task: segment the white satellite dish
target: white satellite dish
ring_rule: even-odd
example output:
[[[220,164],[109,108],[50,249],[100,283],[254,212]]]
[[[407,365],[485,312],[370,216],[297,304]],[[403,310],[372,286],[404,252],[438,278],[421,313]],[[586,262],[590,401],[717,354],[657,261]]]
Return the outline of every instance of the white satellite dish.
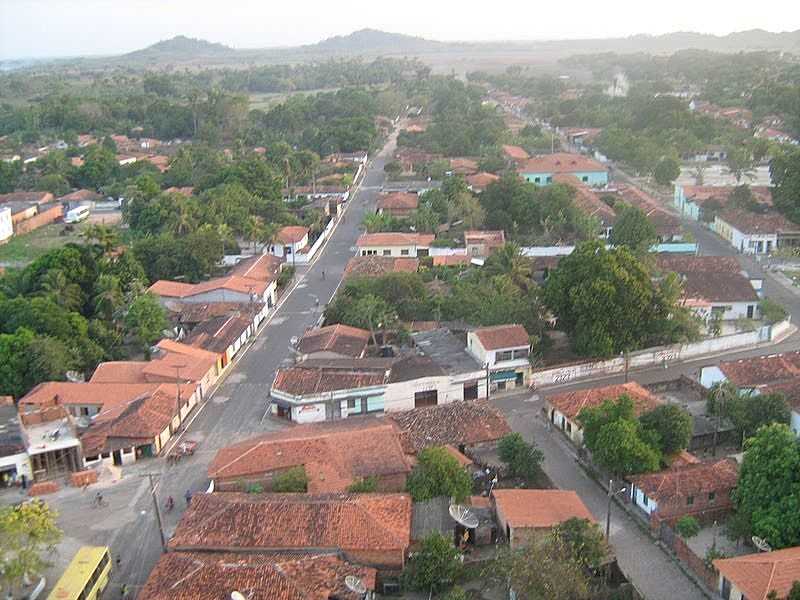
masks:
[[[470,512],[469,508],[461,505],[449,505],[449,513],[452,518],[467,529],[473,529],[478,527],[479,523],[478,517]]]
[[[757,536],[752,536],[752,541],[755,547],[759,550],[763,552],[771,552],[772,548],[771,547],[766,540]]]
[[[356,577],[352,575],[347,575],[345,578],[345,584],[348,589],[352,592],[361,595],[367,594],[367,589],[365,585],[360,578]]]
[[[231,600],[247,600],[247,599],[241,592],[237,591],[232,591],[230,595]]]

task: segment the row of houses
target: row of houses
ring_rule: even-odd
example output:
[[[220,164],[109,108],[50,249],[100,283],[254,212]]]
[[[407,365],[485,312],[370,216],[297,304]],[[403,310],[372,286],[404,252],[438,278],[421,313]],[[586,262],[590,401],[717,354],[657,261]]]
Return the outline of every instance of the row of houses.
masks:
[[[195,495],[168,543],[170,552],[162,556],[138,596],[145,599],[229,595],[232,585],[251,594],[278,600],[308,598],[373,598],[376,591],[387,593],[395,591],[412,549],[430,531],[437,530],[460,545],[507,541],[513,548],[531,542],[571,518],[595,520],[575,492],[559,490],[522,490],[494,489],[489,496],[470,496],[465,506],[478,520],[470,530],[448,515],[448,499],[443,498],[443,514],[436,510],[441,503],[414,503],[404,491],[406,478],[422,449],[438,446],[447,448],[467,470],[472,468],[471,449],[491,447],[510,430],[504,416],[486,402],[459,402],[443,406],[415,409],[384,418],[361,419],[357,424],[347,422],[299,426],[247,440],[220,450],[207,471],[214,485],[214,492]],[[292,468],[305,471],[309,487],[305,493],[268,493],[274,478]],[[347,492],[348,487],[367,478],[376,481],[376,492],[357,494]],[[357,578],[361,589],[353,590],[353,578]],[[344,584],[349,574],[351,586]]]
[[[158,281],[150,289],[166,309],[173,326],[173,337],[163,339],[150,349],[150,359],[141,361],[116,361],[100,363],[88,381],[46,382],[38,385],[17,401],[18,415],[7,415],[20,431],[25,442],[0,460],[0,472],[5,472],[9,479],[38,481],[56,478],[74,471],[103,464],[122,465],[160,454],[194,409],[208,398],[217,381],[255,333],[277,298],[276,282],[283,261],[269,254],[243,259],[223,277],[198,284]]]
[[[380,356],[365,356],[371,336],[370,332],[337,324],[310,331],[297,342],[295,350],[296,364],[278,370],[270,390],[272,414],[299,423],[331,421],[362,415],[390,413],[415,408],[486,398],[493,392],[529,386],[531,372],[529,335],[521,325],[506,325],[487,327],[456,333],[442,327],[411,334],[411,349],[396,350],[386,344],[380,348]]]

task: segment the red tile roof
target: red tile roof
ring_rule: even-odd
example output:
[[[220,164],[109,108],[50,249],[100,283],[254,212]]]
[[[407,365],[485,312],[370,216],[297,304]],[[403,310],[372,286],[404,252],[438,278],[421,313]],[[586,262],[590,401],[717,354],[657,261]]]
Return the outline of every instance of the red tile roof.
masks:
[[[505,234],[503,230],[466,230],[464,233],[465,244],[484,244],[490,248],[495,248],[503,246],[505,243]]]
[[[735,487],[738,479],[738,468],[735,460],[727,458],[711,462],[701,462],[659,472],[628,477],[629,481],[644,492],[649,497],[654,499],[658,502],[667,501],[673,498],[684,498],[701,494],[726,490],[728,491]]]
[[[327,351],[357,358],[363,356],[370,339],[370,331],[341,324],[336,324],[307,331],[298,342],[297,349],[301,354],[308,354]]]
[[[391,413],[385,417],[396,423],[402,432],[401,439],[408,454],[415,454],[428,447],[449,445],[460,446],[496,441],[511,431],[504,415],[487,401],[456,401],[446,404]]]
[[[427,247],[435,240],[435,235],[431,234],[408,233],[396,232],[383,232],[381,233],[364,233],[358,239],[357,246],[362,247],[370,247],[415,246]]]
[[[299,555],[295,554],[209,553],[171,552],[162,555],[138,595],[138,600],[227,600],[233,590],[244,592],[248,600],[327,600],[334,597],[343,600],[359,600],[359,596],[349,591],[345,585],[345,577],[351,575],[360,579],[370,591],[375,589],[376,569],[352,565],[333,554]]]
[[[145,393],[151,392],[157,388],[159,384],[147,383],[140,383],[136,384],[126,383],[45,382],[37,385],[30,392],[20,399],[20,405],[41,405],[48,404],[56,400],[59,405],[94,405],[101,406],[110,402],[119,402],[131,400]]]
[[[208,469],[209,478],[227,480],[260,475],[302,465],[308,477],[308,493],[321,493],[344,492],[350,484],[362,478],[373,476],[377,477],[408,473],[410,469],[399,439],[399,433],[394,424],[382,419],[365,418],[356,420],[349,419],[335,423],[297,426],[277,433],[268,434],[220,449]]]
[[[563,153],[556,153],[552,154],[535,156],[526,161],[518,168],[518,172],[523,174],[528,173],[565,173],[588,172],[606,172],[607,168],[595,160],[579,154]]]
[[[309,234],[309,228],[302,226],[285,226],[277,234],[276,239],[283,244],[294,244],[299,242]]]
[[[684,297],[688,305],[709,303],[748,302],[759,302],[759,296],[748,279],[739,273],[717,272],[689,272],[681,275]]]
[[[518,324],[508,324],[479,328],[473,331],[485,350],[495,350],[505,348],[511,348],[530,345],[530,337],[524,327]]]
[[[655,259],[657,268],[663,271],[667,271],[679,273],[705,273],[709,272],[724,273],[741,273],[742,268],[735,256],[692,256],[661,254],[656,254]]]
[[[367,366],[333,367],[317,366],[306,361],[293,367],[278,369],[272,387],[275,390],[294,396],[301,396],[314,395],[340,390],[358,389],[368,387],[382,386],[386,382],[388,369],[380,367],[372,368]]]
[[[358,256],[350,259],[347,264],[344,273],[344,277],[378,277],[388,273],[399,272],[416,272],[419,267],[419,259],[415,258],[403,257],[365,256]]]
[[[32,191],[30,192],[15,192],[4,194],[0,194],[0,204],[7,202],[25,202],[38,205],[47,203],[53,201],[54,197],[52,193],[43,191]]]
[[[211,493],[195,495],[177,527],[169,545],[172,550],[302,550],[309,549],[319,550],[367,551],[405,550],[410,544],[411,515],[411,497],[405,494],[373,494],[345,495]]]
[[[450,167],[452,171],[462,174],[470,174],[478,171],[478,162],[474,159],[459,157],[459,158],[450,158]]]
[[[558,173],[553,176],[553,182],[570,186],[576,192],[573,201],[576,207],[586,215],[598,218],[606,226],[612,225],[616,219],[616,214],[610,206],[601,200],[599,196],[590,188],[582,182],[574,175],[567,173]]]
[[[222,289],[248,294],[252,293],[260,295],[276,280],[283,260],[280,258],[268,255],[260,255],[256,257],[245,258],[232,268],[227,275],[195,284],[191,284],[164,280],[157,281],[147,290],[159,296],[173,298],[185,298],[212,291]]]
[[[789,352],[767,356],[749,358],[732,361],[721,362],[719,368],[731,383],[740,388],[754,388],[769,384],[774,384],[786,382],[800,378],[800,352]]]
[[[766,600],[770,592],[775,591],[778,598],[786,598],[794,582],[800,580],[800,546],[771,552],[752,554],[730,558],[713,560],[713,564],[720,574],[733,583],[750,600]]]
[[[631,382],[623,384],[617,384],[580,390],[548,396],[547,401],[560,412],[568,418],[572,419],[576,417],[583,408],[600,406],[606,400],[613,401],[623,395],[630,397],[634,402],[635,410],[638,415],[651,410],[662,404],[662,400],[636,382]]]
[[[143,370],[148,363],[144,361],[113,361],[100,363],[96,368],[90,380],[91,383],[147,383]]]
[[[482,190],[500,179],[497,175],[485,172],[481,172],[474,174],[466,176],[466,181],[469,186],[476,190]]]
[[[58,199],[61,202],[74,202],[97,201],[101,199],[101,195],[93,191],[86,189],[79,189],[81,190],[74,191],[63,196]]]
[[[502,148],[503,153],[509,158],[513,160],[522,161],[528,160],[530,157],[529,153],[519,146],[511,145],[503,145]]]
[[[713,199],[718,201],[724,205],[729,201],[735,186],[688,186],[682,186],[683,193],[685,197],[694,203],[701,206],[706,202]],[[767,186],[750,186],[751,193],[757,202],[770,206],[772,205],[771,189]]]
[[[743,233],[756,234],[796,233],[800,232],[800,225],[791,222],[778,212],[771,212],[762,214],[754,213],[742,210],[729,210],[717,215],[717,219],[723,221],[732,227]]]
[[[551,528],[572,518],[586,519],[594,523],[594,518],[576,492],[569,490],[543,489],[494,489],[492,493],[498,512],[502,514],[511,528]]]
[[[461,255],[441,255],[433,256],[432,259],[433,266],[453,266],[466,265],[471,263],[472,257],[463,254]]]
[[[418,208],[419,200],[417,194],[401,192],[395,192],[379,196],[377,206],[379,209],[390,210],[414,210]]]

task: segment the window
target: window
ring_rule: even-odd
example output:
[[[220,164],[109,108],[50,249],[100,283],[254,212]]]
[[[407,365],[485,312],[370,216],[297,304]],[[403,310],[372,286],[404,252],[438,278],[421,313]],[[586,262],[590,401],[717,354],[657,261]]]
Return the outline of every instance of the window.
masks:
[[[645,495],[647,494],[642,493],[642,503],[644,507],[648,507],[649,502],[649,498]]]
[[[548,184],[552,183],[553,179],[552,176],[547,176],[546,179],[546,183]]]
[[[566,421],[566,431],[569,433],[573,432],[572,431],[572,425],[570,421]]]
[[[403,256],[408,256],[410,251],[407,249],[401,249],[401,250],[400,254]]]
[[[709,492],[708,496],[708,500],[709,504],[711,504],[715,503],[716,497],[716,493],[712,491],[713,492]]]
[[[367,398],[367,413],[379,412],[383,412],[384,408],[384,401],[383,397],[379,397],[375,398]]]
[[[534,182],[538,184],[539,183],[541,183],[541,178],[539,177],[535,177],[534,180]]]
[[[587,183],[589,180],[588,176],[582,176],[582,178],[581,178],[583,182]]]
[[[391,250],[389,249],[385,249],[382,251],[382,255],[385,256],[390,256],[391,254]]]
[[[438,397],[437,390],[431,390],[414,393],[414,404],[415,408],[423,407],[428,406],[433,406],[437,405],[438,401]]]
[[[513,356],[513,351],[510,350],[506,351],[502,351],[496,352],[495,360],[498,362],[512,360]]]
[[[347,407],[348,409],[352,409],[356,408],[356,405],[357,399],[352,398],[347,400]]]
[[[377,250],[362,250],[361,256],[372,256],[377,254]]]
[[[694,497],[692,496],[688,496],[686,502],[687,502],[687,506],[692,506],[694,502]]]
[[[516,359],[521,359],[528,358],[529,354],[529,350],[530,349],[527,348],[523,349],[513,350],[513,358]]]
[[[288,246],[285,246],[287,256],[289,254],[292,254],[292,247],[291,245],[286,245]]]

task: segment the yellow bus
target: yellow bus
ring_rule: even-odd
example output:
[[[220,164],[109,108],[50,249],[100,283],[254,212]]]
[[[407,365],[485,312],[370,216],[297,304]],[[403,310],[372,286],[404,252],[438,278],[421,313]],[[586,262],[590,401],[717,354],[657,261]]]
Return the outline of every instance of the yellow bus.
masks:
[[[111,569],[111,561],[108,547],[99,547],[85,546],[80,548],[48,597],[48,600],[97,600],[108,583]]]

